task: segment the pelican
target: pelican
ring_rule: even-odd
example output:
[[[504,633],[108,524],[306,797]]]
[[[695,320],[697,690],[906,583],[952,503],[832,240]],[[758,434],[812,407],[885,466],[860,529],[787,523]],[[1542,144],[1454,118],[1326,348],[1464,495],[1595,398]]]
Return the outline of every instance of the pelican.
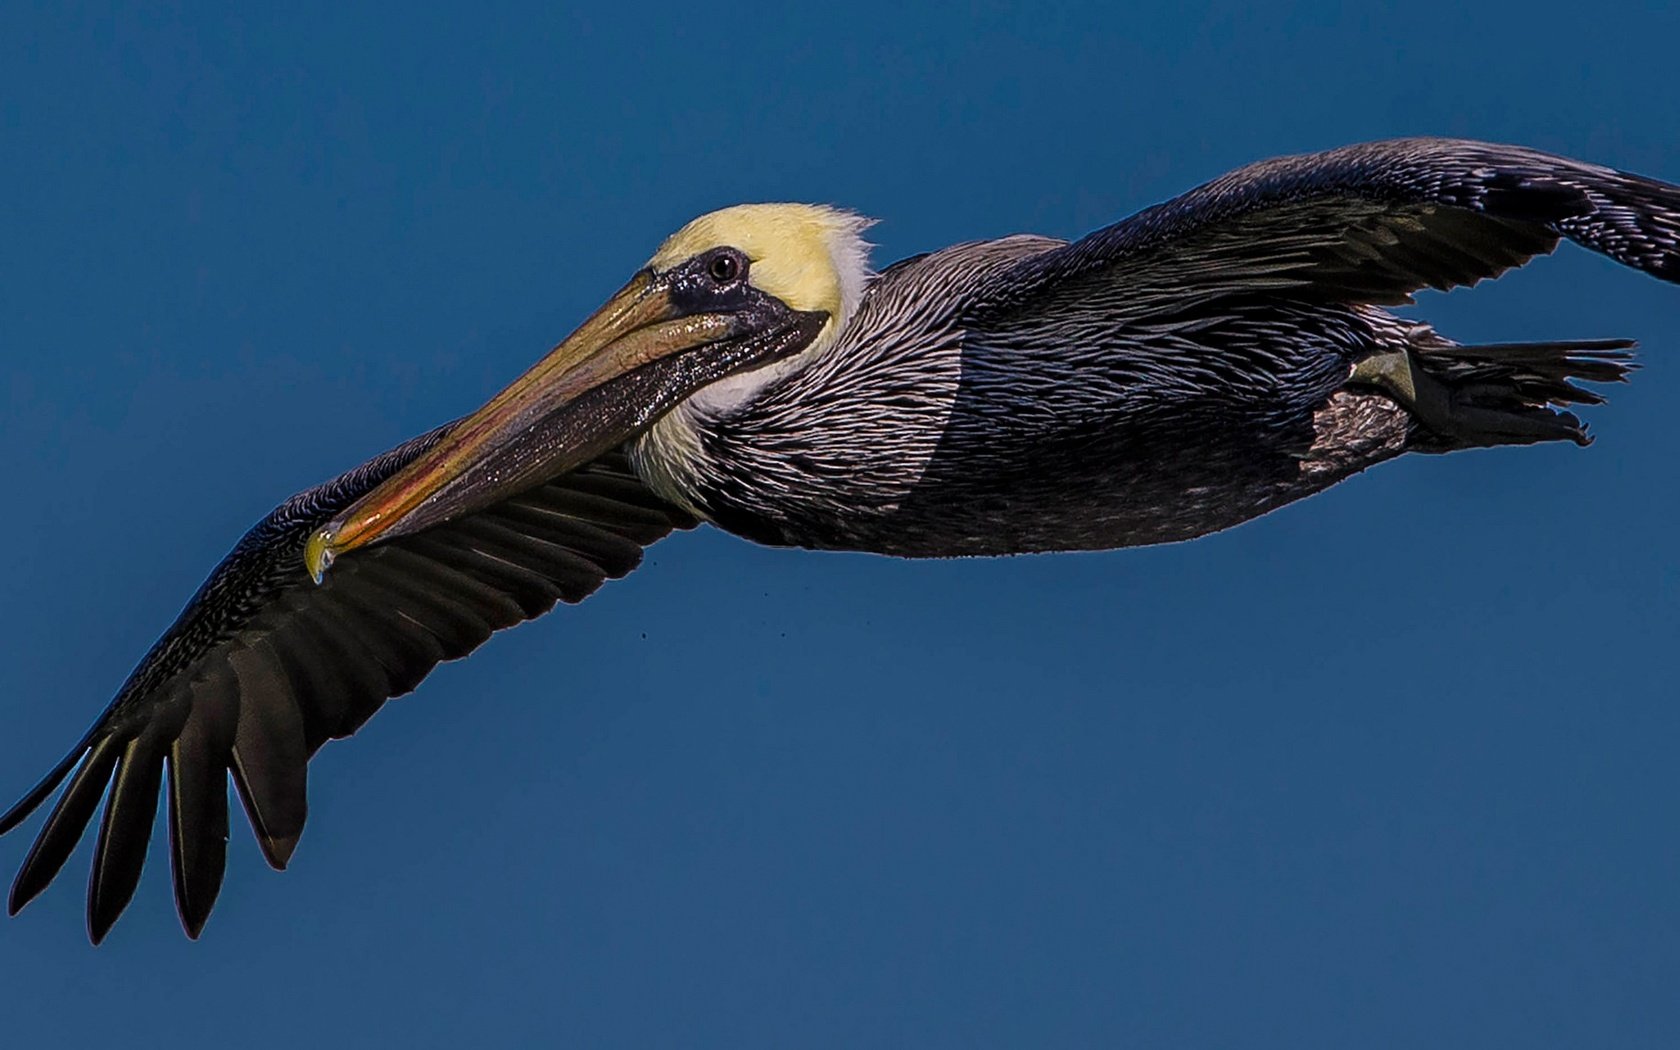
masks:
[[[389,699],[414,689],[438,662],[466,656],[495,632],[584,597],[636,567],[647,545],[705,522],[759,543],[919,557],[1104,549],[1187,540],[1245,522],[1402,454],[1589,438],[1571,407],[1603,400],[1581,384],[1624,380],[1633,343],[1621,339],[1463,345],[1384,308],[1410,303],[1412,292],[1474,284],[1554,250],[1562,237],[1669,282],[1680,282],[1680,186],[1519,147],[1419,137],[1257,162],[1070,243],[1031,234],[961,244],[871,271],[863,217],[832,207],[796,204],[737,205],[692,220],[575,332],[483,407],[284,502],[236,543],[75,747],[0,820],[9,833],[64,785],[21,865],[8,900],[14,914],[53,881],[104,801],[87,896],[88,936],[98,944],[134,894],[165,783],[173,896],[187,936],[199,937],[224,880],[231,782],[268,864],[285,868],[305,826],[307,762],[327,741],[350,736]]]

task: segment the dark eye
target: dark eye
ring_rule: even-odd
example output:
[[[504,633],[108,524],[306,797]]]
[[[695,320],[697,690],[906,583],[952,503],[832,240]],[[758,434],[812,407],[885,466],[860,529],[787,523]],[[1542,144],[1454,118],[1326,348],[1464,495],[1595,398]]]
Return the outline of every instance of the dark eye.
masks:
[[[718,284],[727,284],[739,278],[744,268],[744,261],[734,252],[721,252],[713,257],[708,264],[707,271],[710,277]]]

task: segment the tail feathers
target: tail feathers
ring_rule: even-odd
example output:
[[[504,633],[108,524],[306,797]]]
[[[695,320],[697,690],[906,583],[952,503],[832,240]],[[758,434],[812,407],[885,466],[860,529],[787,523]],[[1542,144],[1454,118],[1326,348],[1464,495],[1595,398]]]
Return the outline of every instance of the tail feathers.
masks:
[[[1585,447],[1591,441],[1584,424],[1568,406],[1603,404],[1603,395],[1578,384],[1623,382],[1634,368],[1632,340],[1605,340],[1459,345],[1432,336],[1416,341],[1409,351],[1380,355],[1358,365],[1353,380],[1382,388],[1412,412],[1419,424],[1411,446],[1420,451],[1448,451],[1462,448],[1568,440]]]
[[[1605,396],[1578,384],[1624,382],[1634,367],[1631,340],[1592,340],[1429,347],[1415,356],[1423,372],[1443,386],[1450,406],[1442,437],[1456,440],[1458,447],[1570,440],[1583,447],[1592,441],[1583,423],[1566,406],[1604,404]]]

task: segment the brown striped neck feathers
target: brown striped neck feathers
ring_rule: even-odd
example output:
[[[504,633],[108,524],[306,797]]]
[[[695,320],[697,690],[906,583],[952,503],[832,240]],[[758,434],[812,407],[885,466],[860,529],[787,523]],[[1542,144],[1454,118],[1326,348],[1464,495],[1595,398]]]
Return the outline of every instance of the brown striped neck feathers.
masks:
[[[824,311],[830,320],[807,348],[791,357],[708,384],[670,412],[637,441],[637,461],[646,469],[650,483],[668,497],[687,504],[672,472],[681,472],[681,463],[699,454],[696,417],[715,417],[748,402],[777,380],[805,369],[835,345],[839,334],[853,317],[870,278],[869,245],[862,235],[874,220],[831,206],[787,203],[737,205],[699,216],[667,239],[650,260],[649,267],[659,273],[718,247],[736,248],[748,257],[747,281],[797,311]]]

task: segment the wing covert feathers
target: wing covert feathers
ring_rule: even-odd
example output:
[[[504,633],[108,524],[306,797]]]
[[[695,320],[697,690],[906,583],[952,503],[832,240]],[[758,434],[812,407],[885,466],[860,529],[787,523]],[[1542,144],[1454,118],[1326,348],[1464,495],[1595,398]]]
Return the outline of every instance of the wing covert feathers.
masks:
[[[1134,300],[1160,300],[1162,313],[1200,306],[1215,298],[1263,293],[1301,301],[1397,305],[1422,288],[1443,289],[1477,283],[1553,250],[1561,237],[1669,282],[1680,282],[1680,188],[1653,179],[1519,147],[1452,139],[1418,138],[1375,142],[1252,164],[1064,246],[1024,260],[995,283],[978,308],[1009,311],[1072,282],[1112,282]]]

